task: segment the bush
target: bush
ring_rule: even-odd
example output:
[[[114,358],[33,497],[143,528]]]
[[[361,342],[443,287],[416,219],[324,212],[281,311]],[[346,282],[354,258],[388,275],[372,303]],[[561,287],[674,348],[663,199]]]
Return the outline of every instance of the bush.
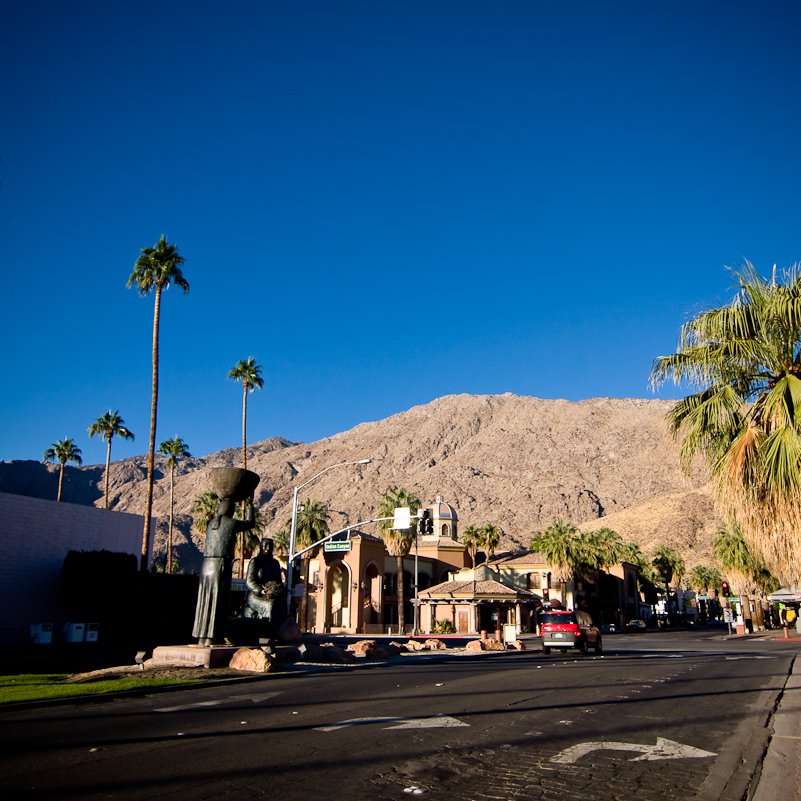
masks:
[[[438,634],[452,634],[455,630],[453,625],[450,621],[446,620],[442,620],[436,622],[433,628],[433,633]]]

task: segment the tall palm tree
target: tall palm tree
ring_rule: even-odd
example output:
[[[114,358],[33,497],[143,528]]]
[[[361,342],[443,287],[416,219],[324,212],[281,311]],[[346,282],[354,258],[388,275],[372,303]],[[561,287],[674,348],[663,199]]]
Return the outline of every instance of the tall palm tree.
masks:
[[[96,435],[100,436],[107,441],[107,450],[105,466],[105,508],[108,508],[111,441],[115,435],[127,440],[134,440],[134,434],[124,426],[124,421],[119,415],[119,411],[109,411],[96,420],[88,429],[90,438]]]
[[[179,437],[166,440],[159,445],[158,453],[167,457],[167,464],[170,469],[170,513],[168,535],[166,573],[172,573],[172,545],[174,498],[174,476],[175,466],[178,460],[192,457],[185,442]]]
[[[485,552],[485,563],[488,563],[493,557],[500,540],[500,531],[492,523],[487,523],[480,531],[481,544]]]
[[[759,553],[786,584],[801,578],[801,342],[801,269],[798,264],[785,272],[777,282],[775,269],[771,280],[761,277],[749,261],[733,274],[737,294],[730,304],[702,312],[681,327],[676,354],[655,359],[649,380],[654,388],[669,380],[701,389],[676,404],[667,417],[671,432],[681,443],[681,462],[687,472],[696,454],[703,457],[712,474],[718,509],[724,517],[737,516],[748,544]]]
[[[302,550],[313,545],[321,539],[328,535],[330,515],[326,504],[307,498],[305,502],[299,505],[296,521],[296,550]],[[302,630],[306,630],[307,603],[308,592],[306,592],[309,582],[309,568],[312,551],[302,557],[304,582],[304,592],[301,600],[300,623]],[[291,526],[291,519],[287,525]]]
[[[249,392],[253,392],[255,388],[261,390],[263,385],[263,380],[261,376],[261,367],[255,363],[254,357],[250,357],[246,360],[240,360],[234,368],[229,371],[227,378],[242,382],[243,390],[242,427],[242,438],[243,468],[247,469],[246,435],[247,396]]]
[[[146,502],[140,570],[146,571],[150,544],[150,529],[152,513],[154,470],[158,394],[159,340],[161,293],[173,283],[187,293],[189,286],[180,269],[185,259],[179,254],[176,246],[168,244],[166,237],[162,236],[155,246],[142,249],[127,283],[128,288],[135,285],[140,296],[146,296],[155,289],[152,355],[152,391],[150,437],[149,441]]]
[[[574,539],[579,531],[575,525],[566,522],[558,517],[546,530],[531,540],[530,548],[542,553],[555,578],[561,585],[562,603],[566,603],[566,583],[575,579],[577,557]]]
[[[193,521],[195,530],[202,535],[205,536],[209,524],[214,518],[220,505],[220,498],[214,490],[206,490],[194,499],[193,506]]]
[[[675,550],[665,545],[657,545],[652,552],[652,565],[661,578],[665,585],[666,595],[666,607],[668,618],[672,618],[670,606],[670,583],[675,580],[678,585],[685,572],[685,565],[683,560]]]
[[[81,454],[81,450],[77,447],[72,439],[66,438],[64,440],[58,441],[44,452],[43,462],[55,461],[59,462],[60,466],[57,497],[57,501],[61,500],[63,478],[65,465],[69,462],[78,464],[82,464]]]
[[[481,533],[472,525],[465,528],[462,534],[462,541],[466,548],[472,560],[472,566],[475,571],[476,564],[476,556],[481,540]]]
[[[603,527],[595,531],[581,531],[575,537],[572,544],[572,548],[574,552],[574,563],[576,572],[584,579],[592,583],[596,589],[596,593],[600,593],[600,574],[603,570],[615,565],[620,561],[623,550],[620,535],[607,527]]]
[[[687,576],[687,584],[690,589],[695,590],[703,594],[707,594],[709,587],[714,586],[713,580],[712,569],[699,564],[693,567],[689,572]]]
[[[417,522],[412,520],[412,527],[407,530],[392,530],[390,521],[379,523],[379,532],[383,539],[389,555],[397,558],[397,581],[398,617],[399,635],[403,635],[405,628],[405,609],[403,559],[410,551],[415,539],[417,528]],[[393,517],[396,508],[409,507],[412,515],[416,515],[422,505],[416,494],[401,487],[389,490],[383,497],[378,506],[378,517]]]

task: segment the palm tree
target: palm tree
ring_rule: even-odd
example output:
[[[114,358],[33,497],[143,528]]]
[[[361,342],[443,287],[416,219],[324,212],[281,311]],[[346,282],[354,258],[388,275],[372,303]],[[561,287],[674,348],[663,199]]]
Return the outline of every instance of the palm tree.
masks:
[[[383,539],[389,555],[397,558],[397,581],[398,617],[399,635],[403,635],[405,629],[404,584],[403,559],[410,551],[415,539],[417,527],[416,521],[412,521],[412,527],[407,530],[392,530],[390,521],[379,523],[379,532]],[[412,515],[416,515],[422,505],[418,497],[414,492],[408,492],[402,487],[389,490],[383,497],[378,507],[378,517],[393,517],[396,508],[409,507]]]
[[[254,357],[250,357],[246,360],[240,360],[234,368],[229,371],[228,378],[237,381],[241,381],[243,388],[242,433],[243,468],[247,469],[246,432],[247,394],[255,389],[261,390],[263,385],[263,380],[261,376],[261,367],[255,363]]]
[[[109,411],[96,420],[88,429],[90,438],[97,434],[107,441],[107,450],[105,466],[105,508],[108,508],[111,441],[115,435],[127,440],[134,440],[134,435],[124,425],[124,421],[119,415],[119,411]]]
[[[476,565],[476,554],[481,542],[481,533],[472,525],[465,528],[462,534],[462,540],[472,560],[472,566],[475,571]]]
[[[674,549],[664,545],[657,545],[652,552],[652,565],[663,581],[665,585],[666,595],[666,610],[669,618],[672,618],[670,606],[670,583],[675,580],[678,585],[685,572],[684,561]]]
[[[575,570],[581,577],[594,585],[598,594],[600,593],[600,575],[601,571],[619,563],[623,552],[620,535],[607,527],[603,527],[595,531],[580,531],[573,540],[572,547],[574,552]]]
[[[69,462],[78,464],[82,464],[81,454],[81,450],[77,447],[72,439],[66,438],[55,443],[44,452],[43,462],[55,461],[59,462],[60,466],[57,497],[57,501],[61,500],[63,478],[65,465]]]
[[[254,501],[252,504],[254,517],[253,526],[250,530],[239,532],[239,546],[238,578],[244,578],[244,564],[245,558],[251,556],[259,545],[264,525],[259,507]],[[244,502],[236,508],[233,519],[244,520],[245,506]]]
[[[183,459],[192,457],[186,445],[180,436],[166,440],[159,445],[158,453],[167,457],[167,464],[170,469],[170,516],[169,521],[166,572],[171,574],[172,570],[172,544],[173,522],[174,496],[174,474],[176,462]]]
[[[288,556],[289,551],[290,531],[286,528],[282,528],[273,534],[272,537],[274,545],[274,555],[284,557]]]
[[[326,504],[307,498],[303,504],[299,505],[296,521],[296,549],[302,550],[313,545],[321,539],[328,535],[330,516]],[[310,556],[312,552],[308,552],[302,559],[304,582],[304,592],[301,600],[300,619],[301,629],[306,630],[307,602],[308,593],[306,592],[309,582],[309,572]],[[291,519],[288,524],[291,526]]]
[[[748,261],[733,273],[737,294],[730,304],[704,311],[681,327],[676,354],[655,359],[649,383],[655,388],[669,379],[701,389],[676,404],[667,417],[671,432],[681,443],[681,462],[687,472],[696,454],[702,456],[710,470],[715,487],[717,507],[724,517],[737,516],[744,537],[786,584],[801,577],[801,411],[801,270],[798,264],[785,272],[780,283],[775,270],[771,281],[760,276]]]
[[[689,588],[697,591],[703,594],[707,594],[710,586],[714,586],[712,572],[710,568],[699,564],[694,566],[689,572],[687,578],[687,584]]]
[[[194,499],[193,506],[193,521],[195,530],[204,536],[208,526],[215,516],[219,507],[220,502],[220,498],[214,490],[206,490]]]
[[[480,531],[481,544],[484,548],[485,552],[485,563],[489,563],[493,556],[500,541],[500,531],[493,524],[488,523]]]
[[[150,433],[148,457],[147,490],[141,561],[140,570],[144,572],[147,567],[147,561],[150,545],[150,529],[152,513],[154,469],[158,392],[159,336],[160,308],[162,292],[173,284],[187,292],[190,286],[183,276],[180,268],[185,259],[179,255],[176,245],[168,245],[166,237],[162,236],[155,247],[143,248],[134,265],[134,270],[127,281],[127,288],[136,285],[140,297],[146,296],[155,289],[152,356],[152,388]]]
[[[740,525],[735,521],[728,525],[723,524],[718,527],[713,539],[713,551],[714,557],[728,575],[736,580],[739,594],[746,594],[749,589],[749,581],[760,565],[760,561],[755,556],[744,537]]]
[[[566,603],[566,583],[575,579],[576,549],[573,541],[578,532],[578,528],[558,517],[545,531],[532,539],[530,548],[542,553],[555,578],[561,585],[562,603]]]

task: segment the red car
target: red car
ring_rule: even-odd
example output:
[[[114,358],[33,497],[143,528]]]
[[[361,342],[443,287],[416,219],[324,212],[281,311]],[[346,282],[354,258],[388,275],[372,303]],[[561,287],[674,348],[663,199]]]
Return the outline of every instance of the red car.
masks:
[[[542,635],[543,651],[547,656],[554,648],[566,650],[575,647],[583,654],[587,653],[589,647],[593,647],[596,654],[602,653],[602,640],[600,630],[595,627],[589,614],[582,611],[550,610],[543,615],[542,622]]]

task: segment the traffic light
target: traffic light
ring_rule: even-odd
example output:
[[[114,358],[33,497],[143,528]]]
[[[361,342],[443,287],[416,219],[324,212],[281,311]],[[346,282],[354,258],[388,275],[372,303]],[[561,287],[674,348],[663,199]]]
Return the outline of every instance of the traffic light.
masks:
[[[549,600],[549,588],[543,588],[542,593],[544,602]]]
[[[419,532],[424,535],[433,533],[433,521],[431,518],[431,514],[429,509],[422,510],[419,526]]]
[[[730,591],[728,582],[724,581],[721,586],[722,590],[722,593],[724,597],[729,597],[730,595]]]

